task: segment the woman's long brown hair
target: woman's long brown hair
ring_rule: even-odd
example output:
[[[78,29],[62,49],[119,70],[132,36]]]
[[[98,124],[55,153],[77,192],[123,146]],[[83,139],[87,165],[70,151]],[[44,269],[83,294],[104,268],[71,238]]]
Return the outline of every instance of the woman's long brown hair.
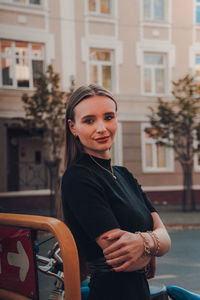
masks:
[[[78,103],[88,98],[90,98],[96,95],[101,96],[105,96],[109,98],[115,102],[117,112],[117,105],[116,101],[111,93],[107,90],[102,87],[95,84],[91,84],[89,85],[85,85],[81,86],[74,91],[71,96],[67,105],[66,114],[65,127],[66,125],[65,132],[65,168],[67,169],[70,165],[78,160],[83,152],[83,147],[78,137],[74,137],[69,127],[68,120],[75,121],[74,109]],[[81,253],[79,248],[79,260],[80,264],[81,282],[87,277],[88,273],[88,269],[86,260]],[[60,194],[57,209],[57,214],[67,225],[67,220],[65,220],[63,212],[62,207],[61,195]]]

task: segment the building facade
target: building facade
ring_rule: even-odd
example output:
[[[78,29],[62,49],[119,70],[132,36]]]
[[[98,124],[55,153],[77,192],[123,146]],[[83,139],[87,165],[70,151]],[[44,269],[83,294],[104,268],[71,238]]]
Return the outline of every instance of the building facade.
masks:
[[[53,64],[55,71],[61,74],[61,88],[65,91],[69,90],[71,78],[75,78],[77,86],[84,83],[96,82],[112,91],[116,97],[119,105],[118,119],[119,125],[113,152],[114,163],[126,166],[137,177],[143,188],[149,195],[152,201],[160,203],[175,203],[181,201],[182,179],[182,170],[171,149],[158,145],[145,133],[144,129],[149,126],[148,121],[149,106],[155,106],[159,96],[168,101],[172,100],[172,80],[177,80],[188,73],[195,75],[198,82],[200,77],[200,0],[185,0],[183,6],[182,0],[137,0],[133,1],[111,0],[0,0],[0,47],[1,51],[0,100],[0,194],[6,196],[10,192],[23,191],[26,195],[32,191],[41,195],[49,188],[49,178],[45,168],[40,136],[30,137],[17,126],[15,119],[24,116],[21,97],[24,92],[34,92],[35,84],[40,71],[44,71],[48,64]],[[200,193],[200,154],[196,154],[194,165],[194,190],[198,196]]]

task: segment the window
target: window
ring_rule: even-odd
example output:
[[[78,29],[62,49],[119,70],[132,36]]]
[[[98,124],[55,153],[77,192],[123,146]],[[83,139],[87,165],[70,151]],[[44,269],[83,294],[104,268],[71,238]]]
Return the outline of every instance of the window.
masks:
[[[143,10],[144,20],[162,21],[166,20],[165,19],[165,12],[166,10],[165,5],[165,1],[167,0],[143,0]]]
[[[88,0],[88,9],[91,14],[97,14],[110,15],[111,13],[111,1],[113,0]]]
[[[37,83],[41,73],[43,72],[44,64],[43,52],[44,52],[43,46],[39,44],[33,44],[25,42],[17,42],[5,40],[0,40],[1,74],[1,86],[5,87],[24,88],[31,88],[36,87]]]
[[[90,50],[90,54],[89,61],[90,59],[90,64],[89,69],[90,67],[90,82],[96,83],[102,86],[107,89],[112,90],[112,59],[113,55],[112,51],[106,50],[100,50],[92,48]]]
[[[32,5],[39,6],[37,5],[41,6],[42,5],[42,1],[44,0],[10,0],[13,4],[28,5]]]
[[[157,144],[156,145],[156,140],[150,137],[149,134],[144,131],[146,127],[147,126],[142,126],[142,155],[143,159],[142,160],[143,166],[143,170],[149,172],[153,171],[162,172],[173,171],[173,154],[172,149],[169,148],[163,145]]]
[[[166,78],[166,57],[164,54],[154,53],[144,53],[144,57],[143,78],[143,90],[145,94],[164,94],[166,91],[165,83],[166,81],[165,76]]]
[[[195,145],[198,146],[198,152],[195,154],[194,159],[194,167],[195,171],[200,171],[200,141],[199,143],[196,139],[195,141]]]
[[[196,90],[199,95],[200,93],[200,55],[197,55],[195,58],[195,74],[196,86]]]
[[[200,23],[200,0],[196,0],[196,23]]]

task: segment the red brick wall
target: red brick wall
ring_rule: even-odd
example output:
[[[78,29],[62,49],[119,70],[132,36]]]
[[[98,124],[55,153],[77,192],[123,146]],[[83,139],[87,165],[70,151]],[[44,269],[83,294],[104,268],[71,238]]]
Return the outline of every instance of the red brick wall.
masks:
[[[9,212],[14,213],[14,212],[21,213],[27,212],[31,214],[32,212],[47,215],[49,210],[50,212],[51,200],[51,196],[49,195],[37,196],[39,195],[35,195],[30,196],[22,196],[4,197],[0,197],[0,206],[5,212]]]
[[[146,192],[147,195],[151,202],[155,204],[181,204],[182,202],[182,198],[183,192],[181,191],[156,191],[152,192]],[[200,190],[195,190],[194,192],[196,203],[200,203]]]

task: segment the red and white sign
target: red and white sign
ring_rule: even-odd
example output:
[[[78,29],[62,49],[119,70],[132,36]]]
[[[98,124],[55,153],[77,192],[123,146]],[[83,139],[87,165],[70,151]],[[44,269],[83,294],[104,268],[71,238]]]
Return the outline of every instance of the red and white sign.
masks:
[[[38,299],[38,293],[36,276],[35,265],[31,235],[31,231],[29,230],[16,228],[4,227],[0,227],[0,288],[10,290],[24,295],[30,297],[34,299]]]

